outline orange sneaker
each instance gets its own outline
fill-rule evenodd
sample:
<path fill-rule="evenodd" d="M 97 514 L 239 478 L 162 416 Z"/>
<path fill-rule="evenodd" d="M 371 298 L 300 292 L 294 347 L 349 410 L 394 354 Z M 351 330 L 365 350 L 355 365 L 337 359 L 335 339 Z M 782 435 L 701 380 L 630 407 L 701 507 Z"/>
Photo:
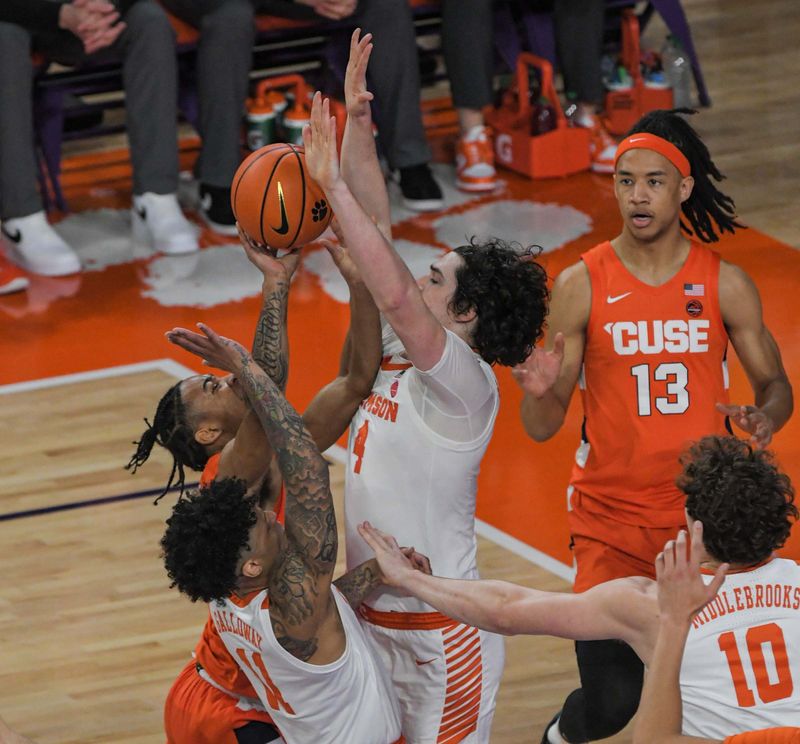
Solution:
<path fill-rule="evenodd" d="M 496 185 L 496 173 L 494 165 L 494 155 L 490 131 L 487 127 L 483 126 L 474 127 L 465 135 L 461 137 L 457 145 L 456 162 L 456 184 L 459 189 L 470 192 L 479 192 L 492 191 Z"/>
<path fill-rule="evenodd" d="M 590 147 L 591 167 L 592 171 L 599 173 L 614 173 L 614 160 L 618 143 L 611 136 L 599 118 L 595 117 L 594 123 L 590 130 Z"/>
<path fill-rule="evenodd" d="M 29 285 L 29 280 L 23 273 L 9 262 L 0 253 L 0 295 L 10 294 L 16 292 L 26 289 Z"/>

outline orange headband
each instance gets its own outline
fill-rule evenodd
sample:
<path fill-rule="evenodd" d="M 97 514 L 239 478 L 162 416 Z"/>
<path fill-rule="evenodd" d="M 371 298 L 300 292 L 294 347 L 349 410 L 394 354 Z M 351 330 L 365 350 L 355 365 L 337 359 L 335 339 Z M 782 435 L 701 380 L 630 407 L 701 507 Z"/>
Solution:
<path fill-rule="evenodd" d="M 678 169 L 682 177 L 688 177 L 691 173 L 691 168 L 688 159 L 677 147 L 665 139 L 649 133 L 635 133 L 622 140 L 616 151 L 614 164 L 615 168 L 618 161 L 624 153 L 632 149 L 646 149 L 654 151 L 665 157 Z"/>

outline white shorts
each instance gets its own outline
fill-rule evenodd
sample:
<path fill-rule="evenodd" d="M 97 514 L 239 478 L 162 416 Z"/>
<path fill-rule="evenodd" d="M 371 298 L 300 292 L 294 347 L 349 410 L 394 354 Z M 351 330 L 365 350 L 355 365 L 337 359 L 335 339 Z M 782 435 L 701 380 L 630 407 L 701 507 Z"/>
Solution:
<path fill-rule="evenodd" d="M 380 612 L 363 605 L 360 611 L 363 626 L 377 654 L 390 673 L 401 706 L 402 730 L 408 744 L 488 744 L 496 699 L 504 664 L 504 642 L 502 637 L 460 623 L 436 612 L 418 613 Z"/>

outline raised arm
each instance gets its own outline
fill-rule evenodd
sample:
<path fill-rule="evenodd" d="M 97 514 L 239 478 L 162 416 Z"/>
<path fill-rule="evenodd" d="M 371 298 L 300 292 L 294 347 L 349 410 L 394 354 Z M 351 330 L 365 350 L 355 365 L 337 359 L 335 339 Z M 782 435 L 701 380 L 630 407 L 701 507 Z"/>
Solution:
<path fill-rule="evenodd" d="M 751 441 L 759 447 L 766 447 L 770 442 L 774 433 L 781 429 L 793 412 L 793 395 L 792 388 L 783 366 L 779 349 L 771 333 L 764 324 L 761 301 L 757 288 L 746 273 L 732 264 L 722 262 L 719 277 L 719 298 L 722 317 L 732 343 L 747 375 L 754 393 L 755 406 L 720 406 L 720 410 L 727 414 L 735 424 L 751 435 Z"/>
<path fill-rule="evenodd" d="M 362 281 L 358 272 L 343 246 L 327 242 L 326 247 L 348 284 L 350 291 L 350 306 L 351 324 L 346 343 L 348 356 L 343 373 L 317 393 L 303 414 L 304 422 L 321 451 L 334 444 L 345 431 L 362 400 L 369 395 L 381 361 L 381 331 L 379 314 L 371 295 Z"/>
<path fill-rule="evenodd" d="M 591 287 L 588 272 L 582 261 L 561 272 L 553 285 L 548 321 L 547 350 L 535 348 L 527 359 L 511 371 L 524 393 L 521 409 L 521 416 L 524 427 L 529 436 L 537 441 L 545 441 L 554 435 L 562 425 L 581 370 L 585 344 L 585 337 L 591 303 Z"/>
<path fill-rule="evenodd" d="M 361 30 L 356 28 L 351 37 L 350 54 L 345 76 L 344 90 L 347 114 L 341 153 L 342 177 L 353 195 L 387 240 L 391 240 L 391 210 L 386 185 L 378 159 L 373 132 L 370 102 L 373 98 L 366 85 L 366 70 L 373 46 L 371 33 L 359 39 Z"/>
<path fill-rule="evenodd" d="M 646 663 L 652 646 L 653 631 L 658 617 L 652 582 L 646 579 L 633 578 L 611 581 L 580 594 L 541 591 L 502 581 L 486 580 L 457 580 L 425 575 L 415 570 L 405 558 L 393 538 L 365 523 L 358 527 L 360 534 L 374 551 L 386 584 L 400 588 L 434 607 L 447 616 L 482 629 L 507 635 L 526 634 L 551 635 L 578 640 L 620 639 L 628 642 Z"/>
<path fill-rule="evenodd" d="M 669 541 L 656 560 L 656 569 L 658 586 L 659 622 L 655 650 L 647 671 L 640 706 L 637 714 L 633 738 L 633 744 L 680 744 L 703 743 L 712 744 L 719 741 L 682 735 L 682 709 L 679 677 L 684 650 L 692 619 L 717 593 L 724 580 L 727 564 L 718 568 L 710 585 L 703 583 L 700 571 L 700 555 L 702 544 L 702 524 L 696 521 L 693 526 L 691 557 L 687 559 L 686 533 L 681 530 L 676 541 Z"/>
<path fill-rule="evenodd" d="M 312 104 L 311 125 L 304 130 L 305 156 L 309 174 L 324 190 L 340 224 L 348 250 L 377 306 L 400 338 L 411 361 L 420 369 L 431 369 L 439 360 L 444 350 L 446 336 L 444 328 L 426 306 L 417 283 L 405 263 L 378 229 L 353 195 L 341 175 L 336 147 L 335 120 L 329 113 L 329 103 L 316 93 Z"/>

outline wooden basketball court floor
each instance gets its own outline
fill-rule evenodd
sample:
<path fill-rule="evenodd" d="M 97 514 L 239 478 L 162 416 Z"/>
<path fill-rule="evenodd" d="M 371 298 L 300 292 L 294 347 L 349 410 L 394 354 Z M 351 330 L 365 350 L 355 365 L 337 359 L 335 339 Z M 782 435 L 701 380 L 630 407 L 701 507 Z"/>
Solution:
<path fill-rule="evenodd" d="M 199 264 L 193 270 L 147 257 L 83 255 L 97 266 L 79 277 L 35 280 L 29 293 L 0 299 L 0 713 L 24 733 L 44 743 L 99 742 L 153 743 L 163 740 L 161 717 L 164 696 L 196 643 L 206 612 L 170 591 L 158 555 L 158 540 L 174 497 L 150 504 L 169 472 L 169 461 L 160 451 L 133 477 L 122 468 L 162 392 L 173 380 L 199 368 L 192 358 L 169 347 L 162 337 L 165 329 L 204 320 L 225 334 L 248 341 L 258 312 L 257 283 L 249 276 L 231 296 L 210 294 L 206 278 L 236 251 L 206 231 Z M 755 279 L 763 296 L 766 321 L 779 342 L 791 380 L 800 373 L 800 263 L 796 200 L 798 189 L 798 93 L 788 82 L 800 74 L 800 58 L 790 53 L 800 28 L 800 13 L 794 0 L 770 0 L 755 8 L 742 0 L 684 0 L 715 105 L 695 119 L 721 169 L 730 177 L 723 188 L 736 197 L 742 217 L 752 228 L 718 246 L 724 257 L 743 266 Z M 543 446 L 526 439 L 518 420 L 519 395 L 507 370 L 499 370 L 503 402 L 494 439 L 484 462 L 479 491 L 479 558 L 482 574 L 547 589 L 568 590 L 569 568 L 564 493 L 581 418 L 575 404 L 561 433 Z M 519 228 L 548 249 L 543 259 L 551 276 L 619 228 L 610 179 L 587 174 L 556 181 L 530 182 L 503 172 L 506 188 L 494 196 L 460 202 L 452 196 L 444 213 L 416 218 L 398 211 L 396 234 L 416 264 L 429 262 L 431 254 L 483 223 L 503 236 Z M 546 638 L 510 638 L 492 740 L 504 744 L 538 742 L 543 727 L 577 681 L 570 641 Z M 290 307 L 291 371 L 288 397 L 302 410 L 315 390 L 335 373 L 337 351 L 346 330 L 347 312 L 312 249 L 292 289 Z M 90 210 L 125 207 L 129 185 L 124 167 L 105 154 L 93 157 L 104 170 L 72 175 L 70 219 L 87 218 L 72 229 L 84 237 L 95 222 L 106 226 L 97 248 L 120 249 L 105 238 L 119 227 L 120 213 Z M 775 452 L 795 481 L 800 483 L 800 425 L 795 417 L 776 439 Z M 740 368 L 732 366 L 732 400 L 750 402 L 752 396 Z M 330 452 L 339 503 L 342 489 L 341 450 Z M 800 559 L 800 528 L 785 553 Z M 73 158 L 73 168 L 87 167 L 87 159 Z M 625 731 L 612 741 L 631 741 Z"/>

